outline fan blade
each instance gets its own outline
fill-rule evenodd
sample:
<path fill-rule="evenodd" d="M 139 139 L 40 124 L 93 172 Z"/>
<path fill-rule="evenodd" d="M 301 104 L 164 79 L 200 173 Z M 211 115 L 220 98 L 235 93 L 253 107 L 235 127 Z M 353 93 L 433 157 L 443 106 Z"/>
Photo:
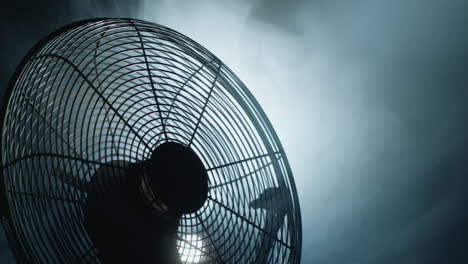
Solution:
<path fill-rule="evenodd" d="M 275 236 L 283 225 L 285 217 L 287 214 L 287 209 L 290 203 L 288 199 L 283 198 L 285 192 L 279 187 L 265 189 L 258 198 L 250 202 L 250 206 L 254 209 L 266 209 L 266 220 L 262 229 L 267 232 L 263 232 L 256 247 L 255 263 L 267 263 L 267 259 L 270 251 L 272 251 L 274 246 L 275 240 L 271 235 Z"/>

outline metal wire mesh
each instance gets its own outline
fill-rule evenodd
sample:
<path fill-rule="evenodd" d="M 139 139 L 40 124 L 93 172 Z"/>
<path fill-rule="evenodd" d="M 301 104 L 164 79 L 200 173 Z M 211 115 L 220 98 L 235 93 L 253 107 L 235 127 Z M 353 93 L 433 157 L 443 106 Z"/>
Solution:
<path fill-rule="evenodd" d="M 254 98 L 232 71 L 210 52 L 186 36 L 160 25 L 133 19 L 97 19 L 78 22 L 58 30 L 36 45 L 23 60 L 11 82 L 2 111 L 1 171 L 2 181 L 3 224 L 18 261 L 30 263 L 99 263 L 97 252 L 83 225 L 83 205 L 87 198 L 86 188 L 100 168 L 121 169 L 125 164 L 147 160 L 156 147 L 167 141 L 177 142 L 191 148 L 199 156 L 208 172 L 209 180 L 208 200 L 197 213 L 181 216 L 178 232 L 178 250 L 183 263 L 299 263 L 301 251 L 301 223 L 298 200 L 290 168 L 283 149 L 270 123 Z M 72 174 L 83 188 L 76 188 L 64 174 Z"/>

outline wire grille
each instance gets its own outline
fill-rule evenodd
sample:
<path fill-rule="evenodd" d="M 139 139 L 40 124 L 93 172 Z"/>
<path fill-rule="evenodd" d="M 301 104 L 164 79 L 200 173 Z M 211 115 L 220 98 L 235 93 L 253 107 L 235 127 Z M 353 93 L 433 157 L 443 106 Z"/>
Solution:
<path fill-rule="evenodd" d="M 167 141 L 176 142 L 189 147 L 199 156 L 208 172 L 209 180 L 208 200 L 195 214 L 183 215 L 179 222 L 177 247 L 183 263 L 299 263 L 301 251 L 301 223 L 299 205 L 290 167 L 281 145 L 266 116 L 248 90 L 232 71 L 210 52 L 186 36 L 160 25 L 133 19 L 97 19 L 78 22 L 58 30 L 36 45 L 22 61 L 10 84 L 2 114 L 2 139 L 1 144 L 3 224 L 18 261 L 30 263 L 99 263 L 97 252 L 86 232 L 83 222 L 83 205 L 86 201 L 86 188 L 100 168 L 122 169 L 123 164 L 147 160 L 156 147 Z M 63 175 L 74 175 L 75 179 L 68 179 Z"/>

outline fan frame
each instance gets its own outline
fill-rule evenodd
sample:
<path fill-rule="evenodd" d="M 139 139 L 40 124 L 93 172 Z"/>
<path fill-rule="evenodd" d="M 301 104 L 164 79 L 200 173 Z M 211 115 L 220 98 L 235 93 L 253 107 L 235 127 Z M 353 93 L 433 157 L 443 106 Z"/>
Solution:
<path fill-rule="evenodd" d="M 69 30 L 88 23 L 97 22 L 109 19 L 116 20 L 134 21 L 148 23 L 166 28 L 166 27 L 153 22 L 130 18 L 117 18 L 104 17 L 100 18 L 96 18 L 80 20 L 61 27 L 53 31 L 38 41 L 26 54 L 19 62 L 10 80 L 1 100 L 2 104 L 0 108 L 0 135 L 3 136 L 4 124 L 4 118 L 8 107 L 8 103 L 17 81 L 24 68 L 31 58 L 35 54 L 48 42 L 63 33 Z M 231 69 L 224 64 L 218 59 L 228 73 L 232 75 L 242 91 L 248 98 L 254 106 L 270 133 L 278 148 L 288 174 L 292 176 L 289 179 L 292 197 L 297 207 L 295 211 L 297 236 L 296 240 L 299 246 L 295 251 L 296 259 L 299 262 L 301 258 L 302 234 L 302 223 L 300 205 L 296 186 L 288 159 L 283 147 L 270 121 L 261 106 L 242 81 L 233 73 Z M 0 171 L 0 221 L 4 230 L 11 249 L 16 259 L 20 263 L 25 263 L 27 260 L 23 257 L 26 256 L 23 248 L 19 244 L 20 240 L 16 231 L 12 226 L 11 220 L 12 216 L 8 200 L 7 191 L 5 184 L 5 179 L 3 173 L 3 153 L 0 151 L 0 164 L 2 164 Z M 181 34 L 204 50 L 207 50 L 197 42 L 186 36 Z M 0 137 L 0 150 L 3 148 L 3 139 Z M 213 53 L 208 51 L 209 55 Z"/>

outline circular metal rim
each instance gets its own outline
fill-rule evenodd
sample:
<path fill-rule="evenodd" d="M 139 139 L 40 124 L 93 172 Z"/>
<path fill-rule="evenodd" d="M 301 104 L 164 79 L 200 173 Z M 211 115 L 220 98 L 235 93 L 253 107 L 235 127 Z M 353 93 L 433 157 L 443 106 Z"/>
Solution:
<path fill-rule="evenodd" d="M 240 79 L 233 73 L 231 69 L 224 64 L 214 55 L 213 55 L 223 67 L 235 80 L 244 94 L 254 105 L 259 114 L 270 132 L 273 139 L 276 143 L 288 173 L 292 177 L 289 177 L 291 192 L 294 202 L 298 209 L 296 213 L 297 219 L 296 218 L 297 239 L 299 246 L 295 252 L 296 258 L 299 262 L 301 258 L 302 232 L 302 223 L 300 209 L 300 205 L 297 190 L 290 165 L 286 154 L 277 134 L 263 109 L 255 98 Z M 144 23 L 155 24 L 153 23 L 141 20 L 128 18 L 94 18 L 82 20 L 69 24 L 54 31 L 49 34 L 33 46 L 21 60 L 11 78 L 7 88 L 3 95 L 2 104 L 0 111 L 0 135 L 3 135 L 5 113 L 7 109 L 9 99 L 13 90 L 15 84 L 21 72 L 31 57 L 49 41 L 68 30 L 88 23 L 106 20 L 118 20 L 135 21 Z M 3 227 L 6 232 L 8 241 L 15 256 L 20 263 L 25 262 L 21 249 L 23 249 L 15 244 L 18 239 L 15 230 L 11 229 L 11 224 L 10 222 L 11 214 L 7 199 L 6 188 L 4 181 L 3 168 L 0 172 L 0 217 Z M 181 35 L 197 45 L 200 49 L 212 54 L 202 46 L 188 37 L 162 25 L 157 24 L 156 25 L 162 27 Z M 0 150 L 0 162 L 3 160 L 3 154 Z M 3 140 L 0 140 L 0 149 L 2 149 Z"/>

